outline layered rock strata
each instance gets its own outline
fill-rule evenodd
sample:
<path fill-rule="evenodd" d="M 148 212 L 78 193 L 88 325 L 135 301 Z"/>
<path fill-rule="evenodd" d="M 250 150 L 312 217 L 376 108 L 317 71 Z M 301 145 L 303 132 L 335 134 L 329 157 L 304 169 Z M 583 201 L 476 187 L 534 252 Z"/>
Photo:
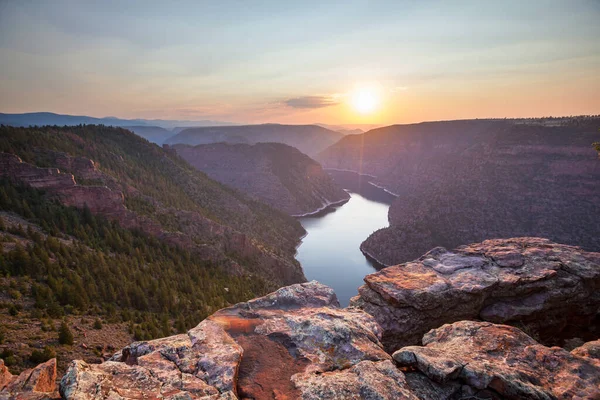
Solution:
<path fill-rule="evenodd" d="M 23 161 L 18 156 L 7 153 L 0 153 L 0 177 L 4 177 L 46 192 L 65 205 L 80 208 L 88 207 L 91 212 L 118 221 L 121 226 L 131 229 L 138 229 L 167 243 L 194 251 L 199 258 L 219 263 L 232 273 L 242 273 L 242 267 L 234 260 L 224 257 L 226 253 L 234 254 L 239 258 L 251 258 L 256 260 L 256 264 L 261 274 L 274 282 L 289 284 L 306 280 L 300 267 L 267 249 L 250 237 L 227 226 L 220 224 L 205 217 L 196 212 L 166 208 L 155 202 L 156 214 L 176 219 L 182 231 L 170 231 L 165 229 L 155 220 L 127 209 L 124 195 L 119 183 L 112 177 L 100 171 L 94 161 L 83 157 L 72 157 L 64 153 L 46 151 L 45 158 L 65 169 L 53 168 L 41 168 Z M 96 185 L 82 185 L 77 182 L 76 176 L 85 181 L 94 181 Z M 132 187 L 127 187 L 126 191 L 135 195 L 137 191 Z"/>

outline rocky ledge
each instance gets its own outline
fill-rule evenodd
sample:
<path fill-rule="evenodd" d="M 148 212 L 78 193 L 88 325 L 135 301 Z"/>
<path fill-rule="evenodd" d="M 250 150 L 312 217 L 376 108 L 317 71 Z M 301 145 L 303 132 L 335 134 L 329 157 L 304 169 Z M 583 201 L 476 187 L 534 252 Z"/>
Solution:
<path fill-rule="evenodd" d="M 600 399 L 600 344 L 596 320 L 600 304 L 598 293 L 599 255 L 534 237 L 484 242 L 461 247 L 451 252 L 437 248 L 415 262 L 383 270 L 365 278 L 367 283 L 349 308 L 341 309 L 333 290 L 315 281 L 282 288 L 266 296 L 220 310 L 186 333 L 156 340 L 132 343 L 100 365 L 74 360 L 60 383 L 60 395 L 67 399 L 400 399 L 418 400 L 499 399 Z M 0 398 L 49 398 L 53 396 L 51 361 L 16 378 L 0 367 Z M 561 333 L 570 332 L 583 345 L 571 350 L 543 345 L 517 327 L 498 323 L 503 321 L 540 328 L 562 327 Z M 595 340 L 585 343 L 579 339 L 594 335 Z M 580 324 L 573 324 L 571 316 L 577 317 Z"/>
<path fill-rule="evenodd" d="M 516 238 L 512 239 L 492 240 L 460 247 L 452 251 L 441 248 L 434 249 L 415 261 L 390 267 L 365 277 L 365 284 L 359 288 L 359 295 L 351 299 L 351 305 L 360 308 L 374 316 L 384 331 L 383 342 L 389 352 L 404 346 L 418 344 L 425 333 L 444 324 L 462 320 L 479 320 L 516 325 L 525 329 L 547 344 L 562 344 L 562 339 L 577 337 L 587 340 L 595 339 L 599 336 L 600 284 L 600 253 L 586 252 L 577 247 L 558 244 L 539 238 Z"/>
<path fill-rule="evenodd" d="M 381 329 L 372 316 L 356 308 L 340 309 L 335 295 L 330 288 L 313 281 L 283 288 L 269 295 L 219 311 L 185 334 L 144 342 L 136 342 L 124 348 L 103 364 L 90 364 L 74 360 L 60 383 L 60 394 L 67 399 L 318 399 L 403 399 L 418 400 L 495 399 L 597 399 L 600 394 L 600 361 L 598 357 L 598 341 L 587 343 L 571 352 L 560 348 L 543 346 L 517 328 L 485 322 L 461 321 L 432 330 L 423 337 L 423 346 L 404 347 L 390 356 L 380 343 Z"/>
<path fill-rule="evenodd" d="M 157 398 L 174 399 L 195 398 L 218 399 L 291 399 L 352 398 L 361 393 L 369 393 L 373 399 L 416 398 L 410 391 L 403 374 L 394 366 L 391 356 L 384 351 L 380 341 L 380 328 L 372 317 L 359 309 L 341 309 L 333 290 L 315 281 L 283 288 L 269 295 L 219 311 L 185 334 L 146 342 L 136 342 L 114 355 L 111 360 L 99 365 L 86 364 L 82 361 L 73 361 L 60 384 L 60 393 L 67 399 L 121 398 Z"/>
<path fill-rule="evenodd" d="M 518 329 L 511 326 L 494 324 L 487 322 L 461 321 L 432 330 L 423 337 L 423 347 L 413 346 L 406 347 L 392 354 L 394 359 L 400 367 L 423 374 L 438 384 L 449 388 L 453 387 L 460 388 L 460 398 L 525 399 L 600 399 L 600 359 L 589 356 L 587 350 L 593 347 L 597 348 L 597 342 L 587 344 L 570 352 L 557 346 L 549 348 L 541 345 Z"/>

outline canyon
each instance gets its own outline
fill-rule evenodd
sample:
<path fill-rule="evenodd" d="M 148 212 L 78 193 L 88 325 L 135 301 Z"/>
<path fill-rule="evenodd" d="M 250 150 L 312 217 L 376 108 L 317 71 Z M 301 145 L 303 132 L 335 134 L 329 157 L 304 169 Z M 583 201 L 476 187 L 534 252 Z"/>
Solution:
<path fill-rule="evenodd" d="M 98 358 L 50 360 L 14 375 L 0 363 L 0 398 L 132 399 L 151 398 L 180 399 L 344 399 L 349 398 L 453 400 L 462 399 L 597 399 L 600 385 L 600 253 L 574 245 L 572 236 L 567 243 L 531 235 L 464 242 L 458 247 L 431 246 L 413 258 L 367 275 L 347 308 L 342 308 L 332 288 L 315 281 L 308 282 L 293 254 L 304 231 L 298 222 L 284 213 L 213 180 L 178 157 L 178 146 L 157 147 L 124 129 L 86 126 L 67 128 L 3 128 L 0 140 L 0 201 L 13 207 L 2 214 L 3 251 L 10 265 L 7 288 L 29 288 L 25 296 L 45 292 L 49 302 L 61 302 L 80 314 L 99 306 L 105 288 L 94 286 L 82 300 L 49 281 L 82 271 L 72 287 L 81 290 L 77 282 L 94 282 L 98 273 L 119 290 L 115 303 L 123 313 L 132 306 L 139 314 L 128 317 L 132 328 L 148 330 L 120 350 Z M 389 254 L 406 256 L 429 243 L 444 242 L 434 235 L 423 243 L 410 241 L 397 248 L 389 240 L 374 247 L 367 245 L 373 237 L 398 228 L 396 206 L 411 196 L 374 173 L 368 180 L 398 194 L 390 210 L 390 227 L 375 233 L 360 249 L 394 263 Z M 562 180 L 568 196 L 595 195 L 587 172 L 575 179 L 571 169 L 554 167 L 556 177 L 569 171 L 572 181 Z M 500 128 L 523 140 L 514 122 L 483 121 L 474 124 L 474 136 Z M 184 310 L 189 317 L 174 329 L 168 317 L 182 319 L 181 313 L 161 315 L 167 322 L 163 330 L 151 329 L 164 307 Z M 553 165 L 567 157 L 561 141 L 548 158 L 531 156 L 526 165 Z M 33 254 L 28 260 L 46 259 L 37 272 L 20 262 L 20 242 Z M 431 170 L 430 187 L 439 187 L 450 166 L 441 164 Z M 178 290 L 174 293 L 143 278 L 164 273 Z M 588 171 L 588 153 L 576 148 L 566 152 L 581 162 L 567 162 Z M 241 152 L 253 147 L 283 154 L 279 144 L 243 145 Z M 481 164 L 481 179 L 489 179 L 489 160 L 482 160 L 476 148 L 474 158 Z M 151 298 L 137 303 L 142 285 L 161 300 L 156 306 Z M 284 146 L 310 169 L 314 162 L 296 150 Z M 60 233 L 39 215 L 50 216 L 70 234 Z M 582 239 L 596 226 L 590 218 L 581 228 Z M 574 220 L 564 221 L 565 235 L 581 215 L 566 213 Z M 205 148 L 225 146 L 239 157 L 238 145 L 217 144 Z M 581 123 L 581 147 L 590 126 Z M 404 218 L 426 221 L 426 215 L 417 213 Z M 484 222 L 468 219 L 475 233 Z M 116 319 L 114 304 L 103 312 Z M 49 207 L 60 211 L 59 218 L 44 211 Z M 192 289 L 200 284 L 212 298 Z M 568 120 L 559 129 L 576 130 Z M 512 173 L 512 163 L 496 173 Z M 556 127 L 539 126 L 542 135 Z M 489 235 L 503 227 L 491 224 Z M 453 164 L 465 168 L 457 154 Z M 133 285 L 119 287 L 121 277 Z M 16 309 L 15 320 L 26 318 Z M 470 131 L 461 125 L 459 136 Z M 433 147 L 444 153 L 449 146 Z M 125 269 L 111 270 L 120 262 Z M 556 201 L 550 193 L 544 201 Z M 537 169 L 542 178 L 547 168 Z M 53 310 L 41 307 L 42 315 Z"/>
<path fill-rule="evenodd" d="M 393 265 L 412 260 L 435 246 L 455 247 L 461 244 L 491 239 L 519 236 L 540 236 L 562 243 L 576 245 L 592 251 L 600 250 L 600 220 L 594 217 L 600 214 L 600 166 L 596 152 L 590 144 L 597 141 L 600 116 L 559 118 L 440 121 L 406 125 L 396 125 L 371 130 L 363 134 L 347 136 L 314 157 L 326 168 L 350 170 L 373 176 L 372 182 L 398 195 L 389 212 L 390 226 L 374 233 L 362 243 L 361 249 L 386 265 Z"/>

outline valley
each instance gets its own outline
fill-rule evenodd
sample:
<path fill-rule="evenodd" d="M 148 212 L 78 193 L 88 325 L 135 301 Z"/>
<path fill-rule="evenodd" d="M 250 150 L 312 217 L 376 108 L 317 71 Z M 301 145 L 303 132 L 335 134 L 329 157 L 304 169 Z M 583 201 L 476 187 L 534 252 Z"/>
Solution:
<path fill-rule="evenodd" d="M 295 219 L 209 179 L 179 158 L 123 129 L 87 125 L 74 127 L 17 128 L 2 126 L 0 130 L 0 230 L 1 243 L 0 264 L 2 292 L 0 310 L 3 316 L 0 331 L 2 339 L 13 345 L 5 348 L 12 356 L 17 371 L 31 365 L 30 356 L 34 349 L 54 348 L 59 356 L 59 370 L 63 371 L 68 361 L 68 349 L 57 344 L 56 328 L 64 317 L 75 333 L 78 326 L 85 331 L 95 319 L 103 319 L 107 329 L 119 331 L 114 337 L 124 341 L 154 338 L 185 330 L 223 306 L 260 295 L 286 284 L 306 281 L 301 267 L 294 257 L 296 245 L 305 231 Z M 89 360 L 98 360 L 103 354 L 104 345 L 78 336 L 78 355 Z M 20 341 L 19 331 L 39 331 Z"/>

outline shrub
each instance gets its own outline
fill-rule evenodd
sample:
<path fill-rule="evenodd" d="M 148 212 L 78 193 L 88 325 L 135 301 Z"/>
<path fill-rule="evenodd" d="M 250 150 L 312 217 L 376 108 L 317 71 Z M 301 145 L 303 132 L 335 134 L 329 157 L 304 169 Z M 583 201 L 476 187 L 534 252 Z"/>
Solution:
<path fill-rule="evenodd" d="M 35 309 L 35 307 L 30 313 L 30 318 L 35 319 L 42 319 L 44 315 L 43 311 L 39 309 Z"/>
<path fill-rule="evenodd" d="M 17 316 L 19 311 L 18 312 L 18 308 L 13 304 L 12 303 L 9 307 L 9 314 L 12 316 Z"/>
<path fill-rule="evenodd" d="M 1 357 L 4 361 L 5 366 L 12 366 L 16 364 L 16 358 L 14 357 L 14 353 L 10 350 L 8 349 L 4 349 L 0 355 L 0 359 Z"/>
<path fill-rule="evenodd" d="M 29 358 L 30 361 L 36 364 L 39 364 L 47 361 L 51 359 L 56 357 L 56 353 L 52 347 L 48 346 L 45 346 L 42 352 L 42 350 L 35 349 L 32 353 Z"/>
<path fill-rule="evenodd" d="M 102 329 L 103 325 L 101 320 L 98 318 L 94 321 L 93 326 L 93 328 L 97 330 L 98 330 Z"/>
<path fill-rule="evenodd" d="M 59 331 L 59 343 L 62 345 L 72 345 L 74 341 L 74 339 L 73 335 L 66 322 L 64 320 L 61 324 Z"/>
<path fill-rule="evenodd" d="M 12 299 L 19 300 L 22 296 L 21 292 L 15 289 L 11 289 L 10 291 L 9 289 L 9 294 Z"/>
<path fill-rule="evenodd" d="M 5 358 L 4 359 L 3 357 L 5 366 L 9 367 L 15 365 L 17 362 L 15 357 L 13 356 L 9 356 Z"/>

